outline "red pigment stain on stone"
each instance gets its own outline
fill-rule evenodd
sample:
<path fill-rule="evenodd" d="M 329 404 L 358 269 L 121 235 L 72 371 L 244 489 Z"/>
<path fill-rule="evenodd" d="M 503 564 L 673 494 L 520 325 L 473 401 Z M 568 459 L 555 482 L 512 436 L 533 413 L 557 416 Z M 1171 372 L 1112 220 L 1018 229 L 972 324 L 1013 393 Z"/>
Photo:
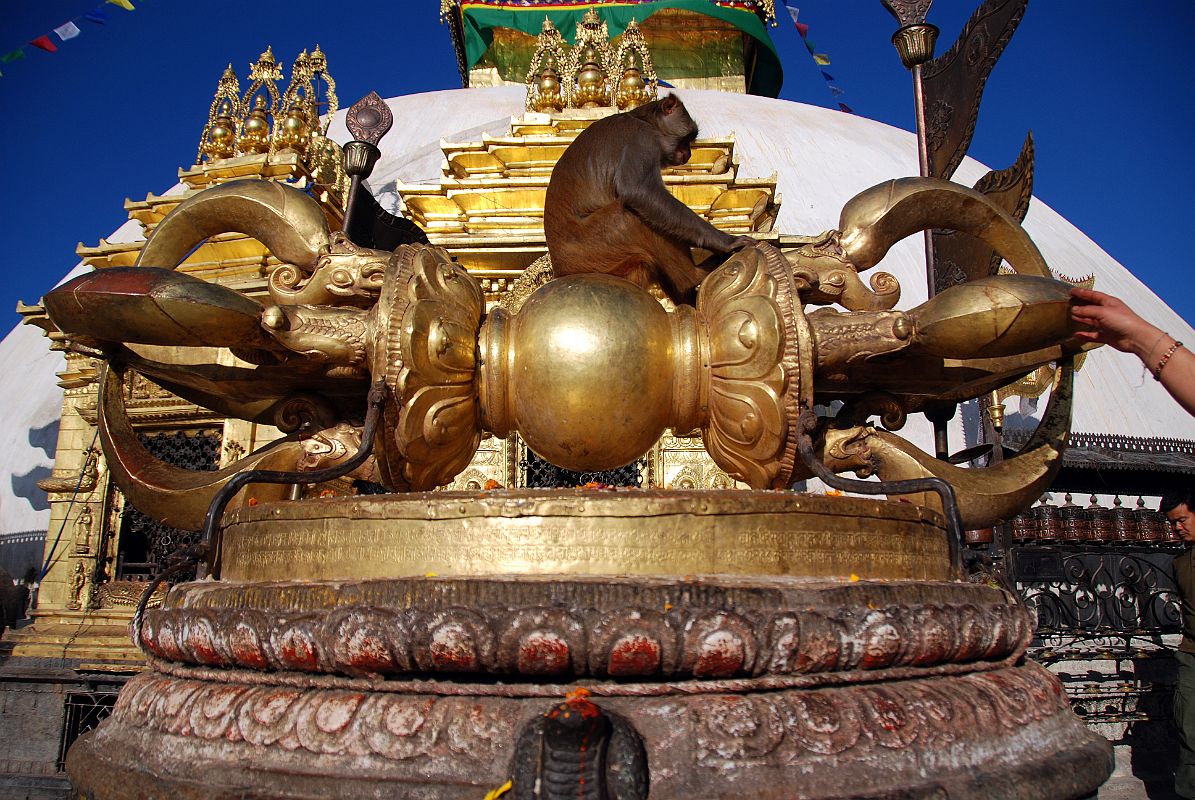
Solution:
<path fill-rule="evenodd" d="M 256 669 L 265 669 L 270 665 L 262 652 L 256 633 L 245 627 L 236 627 L 231 634 L 229 641 L 231 653 L 238 665 Z"/>
<path fill-rule="evenodd" d="M 872 701 L 880 726 L 888 731 L 895 731 L 906 727 L 908 723 L 903 711 L 899 705 L 885 697 L 873 696 Z"/>
<path fill-rule="evenodd" d="M 302 635 L 293 634 L 284 636 L 278 649 L 279 656 L 285 667 L 309 671 L 315 671 L 318 665 L 318 659 L 314 647 Z"/>
<path fill-rule="evenodd" d="M 389 651 L 384 642 L 378 637 L 365 633 L 355 633 L 346 643 L 346 653 L 348 665 L 356 669 L 377 672 L 391 668 L 393 664 L 393 660 Z"/>
<path fill-rule="evenodd" d="M 218 664 L 223 660 L 215 647 L 212 638 L 212 631 L 207 624 L 201 623 L 190 627 L 187 631 L 186 646 L 196 660 L 204 664 Z"/>
<path fill-rule="evenodd" d="M 431 662 L 435 669 L 454 672 L 473 671 L 477 669 L 477 658 L 472 638 L 461 626 L 453 624 L 440 627 L 434 632 L 429 648 Z"/>
<path fill-rule="evenodd" d="M 607 669 L 611 676 L 639 676 L 652 674 L 658 670 L 661 660 L 661 649 L 658 641 L 642 634 L 630 634 L 622 637 L 614 644 L 609 655 Z"/>
<path fill-rule="evenodd" d="M 184 654 L 178 643 L 178 631 L 175 625 L 167 621 L 160 625 L 155 636 L 155 641 L 161 654 L 169 660 L 178 661 L 184 660 Z"/>
<path fill-rule="evenodd" d="M 516 659 L 518 670 L 524 674 L 547 675 L 558 674 L 566 671 L 570 663 L 570 650 L 568 644 L 560 637 L 553 633 L 536 632 L 525 636 L 520 643 Z"/>
<path fill-rule="evenodd" d="M 743 668 L 746 655 L 743 643 L 737 635 L 723 631 L 710 634 L 701 644 L 699 654 L 693 668 L 693 675 L 700 677 L 728 677 L 738 672 Z"/>
<path fill-rule="evenodd" d="M 566 693 L 565 700 L 549 711 L 545 716 L 555 719 L 574 713 L 585 719 L 592 719 L 601 715 L 601 709 L 587 698 L 591 695 L 589 690 L 583 687 L 579 687 Z M 585 749 L 584 742 L 588 741 L 588 735 L 582 739 L 581 751 Z"/>

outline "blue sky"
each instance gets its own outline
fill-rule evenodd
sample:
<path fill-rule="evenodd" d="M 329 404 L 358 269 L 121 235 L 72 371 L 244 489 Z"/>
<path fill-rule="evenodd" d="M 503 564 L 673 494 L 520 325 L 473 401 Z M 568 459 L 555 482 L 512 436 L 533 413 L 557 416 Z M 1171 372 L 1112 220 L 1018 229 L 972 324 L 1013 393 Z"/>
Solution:
<path fill-rule="evenodd" d="M 109 21 L 102 27 L 80 22 L 82 34 L 50 54 L 27 47 L 25 60 L 0 65 L 0 103 L 6 111 L 0 130 L 0 180 L 4 254 L 0 320 L 14 325 L 17 299 L 33 302 L 76 263 L 76 243 L 94 244 L 126 221 L 122 201 L 164 191 L 175 183 L 178 167 L 190 165 L 218 77 L 230 61 L 244 81 L 249 64 L 269 44 L 288 67 L 297 51 L 321 44 L 345 105 L 374 89 L 384 97 L 460 86 L 447 27 L 439 24 L 436 0 L 393 0 L 389 3 L 315 2 L 216 4 L 167 0 L 134 0 L 135 13 L 106 5 Z M 1188 191 L 1193 179 L 1191 78 L 1195 76 L 1195 54 L 1188 41 L 1195 24 L 1195 4 L 1185 1 L 1035 0 L 988 84 L 971 155 L 996 168 L 1012 163 L 1028 128 L 1033 130 L 1037 147 L 1036 195 L 1067 217 L 1190 321 L 1195 319 L 1195 297 L 1188 282 Z M 895 23 L 877 0 L 807 0 L 800 15 L 855 113 L 910 130 L 913 124 L 910 80 L 889 42 Z M 10 0 L 0 38 L 1 54 L 97 6 L 100 0 Z M 773 32 L 785 71 L 784 99 L 831 107 L 837 105 L 784 12 Z M 947 49 L 979 0 L 936 0 L 928 19 L 942 29 L 938 52 Z"/>

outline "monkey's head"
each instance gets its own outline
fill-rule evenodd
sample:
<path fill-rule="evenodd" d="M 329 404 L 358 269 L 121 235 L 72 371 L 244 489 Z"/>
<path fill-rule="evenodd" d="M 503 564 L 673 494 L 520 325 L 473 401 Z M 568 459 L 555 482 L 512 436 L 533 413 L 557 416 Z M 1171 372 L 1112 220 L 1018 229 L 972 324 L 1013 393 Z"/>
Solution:
<path fill-rule="evenodd" d="M 691 145 L 698 135 L 698 126 L 687 111 L 682 101 L 672 93 L 662 99 L 639 107 L 628 113 L 649 123 L 655 129 L 660 151 L 660 162 L 662 168 L 679 166 L 687 163 L 691 156 Z"/>

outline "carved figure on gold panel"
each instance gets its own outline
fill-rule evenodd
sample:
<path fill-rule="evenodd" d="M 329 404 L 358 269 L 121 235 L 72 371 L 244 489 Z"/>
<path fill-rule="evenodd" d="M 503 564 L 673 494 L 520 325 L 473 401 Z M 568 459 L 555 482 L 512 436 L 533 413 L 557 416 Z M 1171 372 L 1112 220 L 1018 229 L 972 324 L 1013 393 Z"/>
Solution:
<path fill-rule="evenodd" d="M 79 610 L 82 606 L 82 599 L 86 581 L 86 568 L 82 559 L 75 561 L 75 567 L 71 575 L 70 592 L 69 598 L 67 604 L 67 608 L 71 610 Z"/>
<path fill-rule="evenodd" d="M 703 280 L 694 306 L 665 307 L 642 288 L 610 275 L 571 275 L 549 281 L 529 294 L 516 311 L 485 307 L 479 283 L 438 248 L 407 244 L 393 253 L 364 250 L 331 235 L 319 206 L 297 190 L 266 181 L 229 182 L 186 199 L 156 227 L 135 268 L 111 268 L 77 278 L 44 298 L 49 316 L 71 341 L 106 353 L 179 395 L 229 416 L 272 422 L 286 407 L 308 409 L 289 424 L 292 435 L 217 472 L 193 473 L 156 462 L 138 443 L 125 417 L 117 370 L 110 370 L 100 421 L 101 441 L 115 480 L 142 511 L 176 525 L 198 527 L 211 497 L 234 473 L 253 467 L 292 470 L 343 461 L 360 438 L 359 422 L 370 381 L 387 386 L 382 426 L 367 471 L 393 491 L 425 490 L 449 483 L 467 466 L 485 432 L 502 438 L 517 431 L 534 451 L 561 467 L 579 470 L 611 469 L 641 456 L 665 430 L 700 430 L 708 453 L 728 477 L 756 488 L 783 488 L 809 475 L 796 456 L 802 412 L 840 399 L 849 413 L 816 421 L 812 436 L 831 469 L 900 477 L 938 476 L 955 486 L 967 528 L 986 527 L 1041 491 L 1058 469 L 1069 420 L 1069 378 L 1064 368 L 1042 431 L 1022 454 L 987 469 L 960 470 L 865 422 L 875 412 L 894 422 L 933 403 L 978 397 L 1083 348 L 1073 337 L 1068 285 L 1052 280 L 1041 254 L 1018 223 L 979 192 L 933 178 L 894 180 L 863 192 L 844 206 L 838 227 L 784 252 L 762 242 L 743 249 Z M 1020 274 L 994 276 L 955 286 L 910 311 L 894 310 L 900 286 L 883 272 L 864 285 L 859 274 L 879 263 L 894 242 L 930 227 L 960 230 L 983 240 Z M 266 304 L 173 270 L 201 239 L 232 229 L 261 239 L 297 275 Z M 229 348 L 250 365 L 224 366 L 172 355 L 181 348 Z M 615 414 L 593 415 L 593 398 L 626 399 Z M 282 495 L 260 486 L 252 494 L 260 500 Z M 845 307 L 805 312 L 807 304 Z"/>
<path fill-rule="evenodd" d="M 74 545 L 76 554 L 83 555 L 90 554 L 92 546 L 91 540 L 92 536 L 93 519 L 90 506 L 84 504 L 75 521 L 75 532 Z"/>

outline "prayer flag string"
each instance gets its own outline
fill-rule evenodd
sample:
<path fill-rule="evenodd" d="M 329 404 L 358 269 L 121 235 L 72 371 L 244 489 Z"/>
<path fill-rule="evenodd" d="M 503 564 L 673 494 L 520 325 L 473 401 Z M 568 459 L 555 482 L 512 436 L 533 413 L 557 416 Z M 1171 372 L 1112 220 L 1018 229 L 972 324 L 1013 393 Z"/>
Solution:
<path fill-rule="evenodd" d="M 830 66 L 831 60 L 827 54 L 818 52 L 815 43 L 808 38 L 809 25 L 799 21 L 799 8 L 793 5 L 793 0 L 785 0 L 785 6 L 806 48 L 815 64 L 819 67 L 819 71 L 840 111 L 847 113 L 854 113 L 853 109 L 840 99 L 846 91 L 840 87 L 829 72 L 822 68 Z"/>
<path fill-rule="evenodd" d="M 109 16 L 106 7 L 112 5 L 131 12 L 136 10 L 131 0 L 104 0 L 101 4 L 89 11 L 54 27 L 50 31 L 31 40 L 25 44 L 0 55 L 0 63 L 11 64 L 26 58 L 26 48 L 31 47 L 50 53 L 58 52 L 58 46 L 51 37 L 51 33 L 61 42 L 66 42 L 80 36 L 83 30 L 78 23 L 84 21 L 97 25 L 103 25 L 108 22 Z"/>

